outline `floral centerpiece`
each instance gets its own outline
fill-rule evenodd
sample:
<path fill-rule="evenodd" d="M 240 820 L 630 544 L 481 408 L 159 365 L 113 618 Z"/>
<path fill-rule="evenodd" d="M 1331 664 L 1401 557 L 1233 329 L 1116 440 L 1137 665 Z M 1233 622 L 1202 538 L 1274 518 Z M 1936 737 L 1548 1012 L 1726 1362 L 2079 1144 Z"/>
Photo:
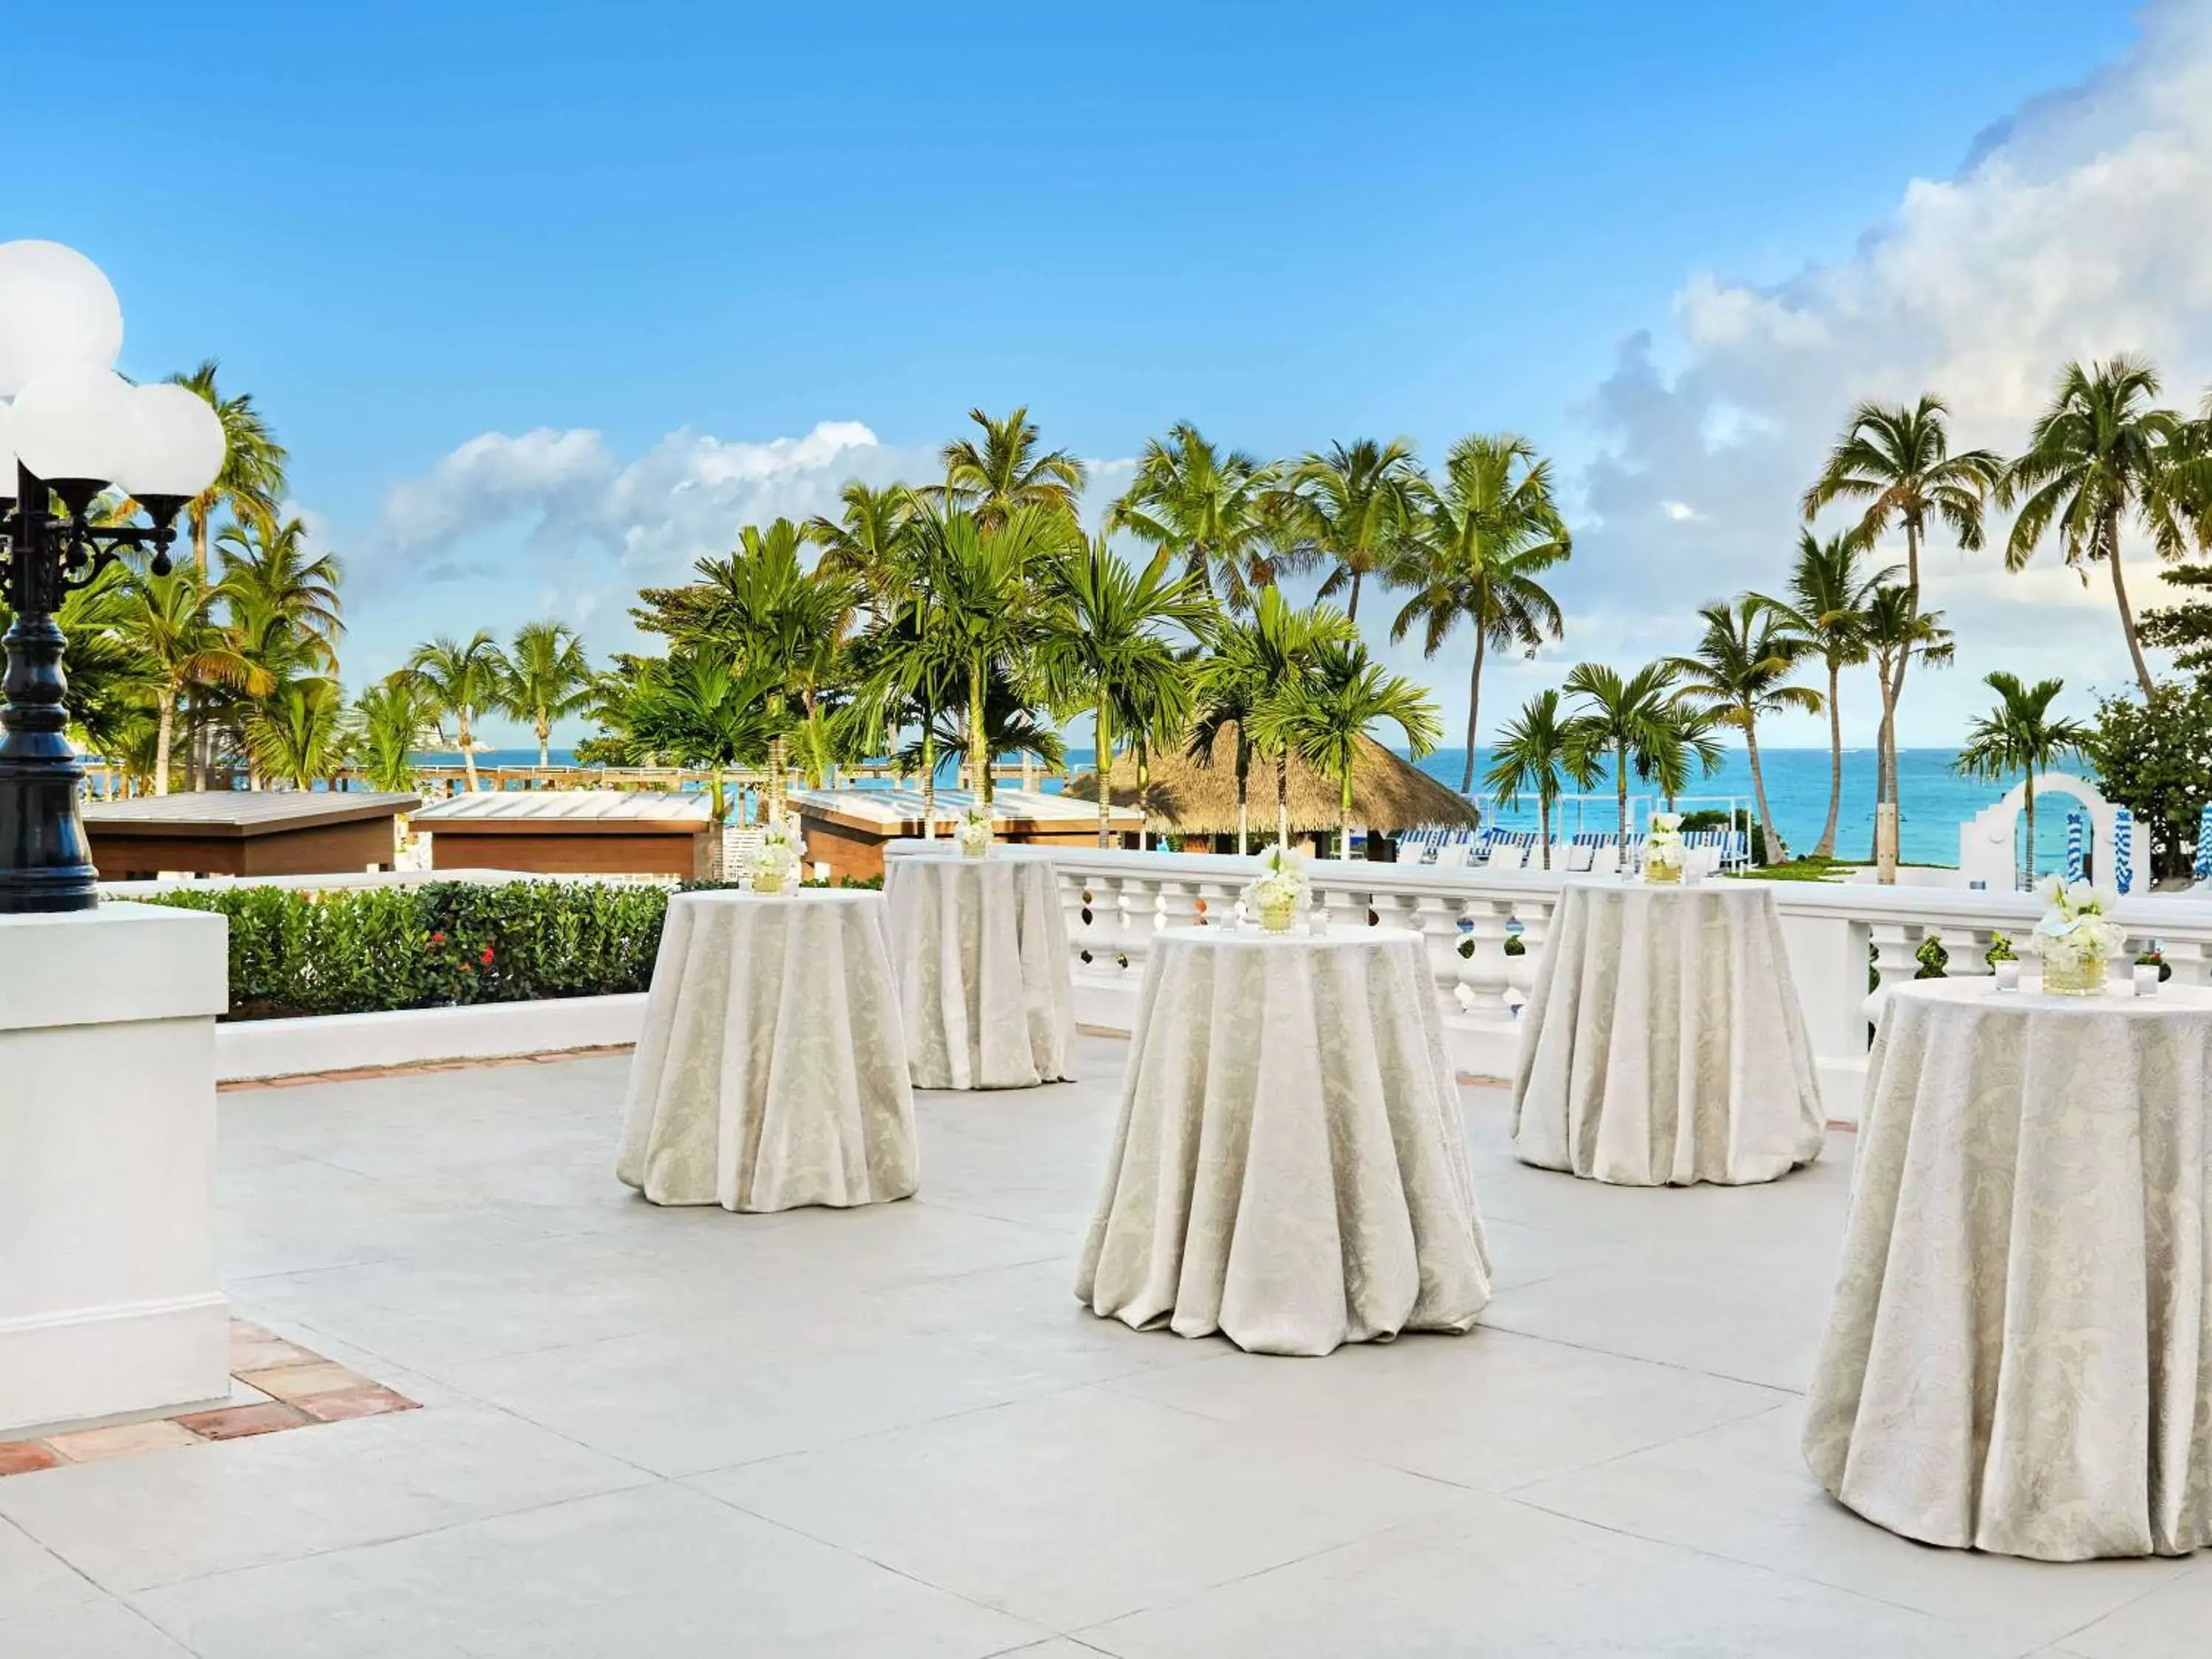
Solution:
<path fill-rule="evenodd" d="M 971 805 L 962 811 L 956 830 L 956 842 L 961 857 L 979 858 L 986 855 L 993 842 L 993 816 L 988 807 Z"/>
<path fill-rule="evenodd" d="M 1676 813 L 1657 813 L 1651 819 L 1644 862 L 1643 875 L 1647 883 L 1677 884 L 1682 880 L 1686 864 L 1686 850 L 1680 831 L 1680 817 Z"/>
<path fill-rule="evenodd" d="M 752 890 L 768 894 L 781 893 L 796 880 L 805 853 L 805 841 L 797 828 L 787 820 L 776 820 L 764 829 L 759 846 L 750 857 L 749 866 Z"/>
<path fill-rule="evenodd" d="M 1305 858 L 1279 842 L 1260 855 L 1260 874 L 1244 888 L 1241 896 L 1250 915 L 1255 917 L 1263 930 L 1273 933 L 1289 932 L 1310 899 L 1310 885 Z"/>
<path fill-rule="evenodd" d="M 2106 919 L 2103 896 L 2087 882 L 2070 883 L 2054 876 L 2042 890 L 2049 904 L 2029 943 L 2042 962 L 2044 990 L 2057 994 L 2094 995 L 2106 990 L 2107 958 L 2124 946 L 2126 930 Z"/>

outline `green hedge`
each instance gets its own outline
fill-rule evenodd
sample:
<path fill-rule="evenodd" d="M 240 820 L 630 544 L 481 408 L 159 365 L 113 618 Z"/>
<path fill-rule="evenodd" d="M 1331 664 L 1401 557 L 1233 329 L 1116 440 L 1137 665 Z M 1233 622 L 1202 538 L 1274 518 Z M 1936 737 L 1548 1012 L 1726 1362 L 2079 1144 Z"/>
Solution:
<path fill-rule="evenodd" d="M 311 891 L 267 886 L 167 893 L 149 902 L 224 915 L 228 920 L 231 1019 L 329 1015 L 630 993 L 647 989 L 670 894 L 662 886 L 602 883 L 526 882 L 491 885 L 459 883 Z"/>

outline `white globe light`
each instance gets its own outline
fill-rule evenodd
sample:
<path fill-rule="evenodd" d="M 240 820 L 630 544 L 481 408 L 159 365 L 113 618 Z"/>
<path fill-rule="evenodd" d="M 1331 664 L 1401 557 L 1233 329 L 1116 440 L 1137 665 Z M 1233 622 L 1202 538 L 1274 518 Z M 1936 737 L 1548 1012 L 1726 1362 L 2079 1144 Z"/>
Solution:
<path fill-rule="evenodd" d="M 5 399 L 0 399 L 0 501 L 12 500 L 17 485 L 16 459 L 11 441 L 12 408 Z"/>
<path fill-rule="evenodd" d="M 79 369 L 46 374 L 25 386 L 15 398 L 10 421 L 12 441 L 24 465 L 40 479 L 57 483 L 67 481 L 112 482 L 138 450 L 137 422 L 131 387 L 111 372 Z"/>
<path fill-rule="evenodd" d="M 15 395 L 34 379 L 69 370 L 112 370 L 123 342 L 123 316 L 114 289 L 95 264 L 73 249 L 49 241 L 20 240 L 0 244 L 0 396 Z"/>
<path fill-rule="evenodd" d="M 216 480 L 227 455 L 227 439 L 219 415 L 204 398 L 185 386 L 163 382 L 130 389 L 129 397 L 134 418 L 129 450 L 112 481 L 134 497 L 196 497 Z"/>

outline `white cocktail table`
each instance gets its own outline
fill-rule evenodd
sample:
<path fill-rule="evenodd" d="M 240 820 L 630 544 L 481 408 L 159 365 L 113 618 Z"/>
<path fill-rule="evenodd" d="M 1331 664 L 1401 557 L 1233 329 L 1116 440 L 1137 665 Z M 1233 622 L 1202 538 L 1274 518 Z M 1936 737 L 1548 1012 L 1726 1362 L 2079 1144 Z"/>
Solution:
<path fill-rule="evenodd" d="M 2071 998 L 1995 990 L 1987 976 L 1904 983 L 1890 990 L 1872 1052 L 1842 1269 L 1808 1401 L 1804 1452 L 1814 1472 L 1840 1502 L 1885 1528 L 1930 1543 L 2054 1560 L 2190 1552 L 2212 1540 L 2212 1328 L 2208 1328 L 2208 1158 L 2212 1158 L 2212 992 L 2166 985 L 2157 997 Z"/>
<path fill-rule="evenodd" d="M 912 1096 L 887 943 L 884 899 L 875 892 L 811 890 L 773 896 L 744 892 L 686 893 L 672 898 L 628 1088 L 617 1176 L 654 1202 L 766 1212 L 810 1205 L 849 1206 L 903 1198 L 915 1191 L 918 1169 Z"/>
<path fill-rule="evenodd" d="M 1009 1089 L 1073 1079 L 1074 1024 L 1070 959 L 1055 870 L 1048 859 L 1024 855 L 978 857 L 926 854 L 887 860 L 885 886 L 896 969 L 915 1086 L 927 1089 Z"/>
<path fill-rule="evenodd" d="M 1565 884 L 1526 1008 L 1515 1091 L 1514 1147 L 1522 1162 L 1617 1185 L 1746 1184 L 1772 1180 L 1820 1155 L 1826 1129 L 1811 1043 L 1793 984 L 1773 894 L 1764 884 L 1727 880 L 1676 886 L 1600 878 Z"/>
<path fill-rule="evenodd" d="M 1078 1275 L 1077 1295 L 1097 1314 L 1194 1337 L 1220 1331 L 1247 1351 L 1311 1355 L 1409 1330 L 1466 1331 L 1489 1298 L 1490 1266 L 1467 1162 L 1455 1074 L 1447 1059 L 1424 941 L 1413 931 L 1380 927 L 1315 937 L 1216 927 L 1167 929 L 1155 937 L 1136 1015 L 1114 1148 Z"/>

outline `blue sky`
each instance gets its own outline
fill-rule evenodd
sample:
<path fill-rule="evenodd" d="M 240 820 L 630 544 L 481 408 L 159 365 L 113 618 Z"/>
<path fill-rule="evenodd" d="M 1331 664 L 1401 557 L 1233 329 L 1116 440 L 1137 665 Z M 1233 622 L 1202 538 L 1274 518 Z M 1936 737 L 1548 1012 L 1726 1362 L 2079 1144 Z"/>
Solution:
<path fill-rule="evenodd" d="M 218 355 L 227 385 L 252 389 L 294 451 L 294 490 L 362 574 L 349 678 L 385 669 L 412 638 L 577 604 L 617 633 L 620 592 L 689 548 L 650 549 L 653 513 L 624 552 L 607 510 L 571 534 L 526 489 L 483 533 L 410 545 L 386 500 L 478 434 L 590 431 L 620 466 L 681 431 L 750 446 L 857 421 L 891 457 L 942 441 L 969 405 L 1030 404 L 1053 442 L 1110 460 L 1178 417 L 1269 455 L 1365 434 L 1412 435 L 1432 453 L 1468 429 L 1516 427 L 1560 457 L 1572 489 L 1603 493 L 1577 469 L 1608 451 L 1650 471 L 1624 422 L 1621 342 L 1651 331 L 1650 371 L 1679 392 L 1711 341 L 1680 321 L 1694 284 L 1785 297 L 1808 272 L 1846 270 L 1894 225 L 1913 179 L 1948 181 L 2136 40 L 2135 9 L 2105 0 L 1863 0 L 1852 5 L 1236 6 L 1012 7 L 270 6 L 103 8 L 99 54 L 0 100 L 0 232 L 71 242 L 110 272 L 130 319 L 124 370 L 145 376 Z M 1695 550 L 1615 539 L 1581 576 L 1603 592 L 1608 558 L 1701 573 Z M 1750 401 L 1723 388 L 1700 417 Z M 1458 673 L 1436 670 L 1451 720 Z M 2201 6 L 2153 6 L 2194 27 Z M 1595 632 L 1625 651 L 1634 629 Z"/>

